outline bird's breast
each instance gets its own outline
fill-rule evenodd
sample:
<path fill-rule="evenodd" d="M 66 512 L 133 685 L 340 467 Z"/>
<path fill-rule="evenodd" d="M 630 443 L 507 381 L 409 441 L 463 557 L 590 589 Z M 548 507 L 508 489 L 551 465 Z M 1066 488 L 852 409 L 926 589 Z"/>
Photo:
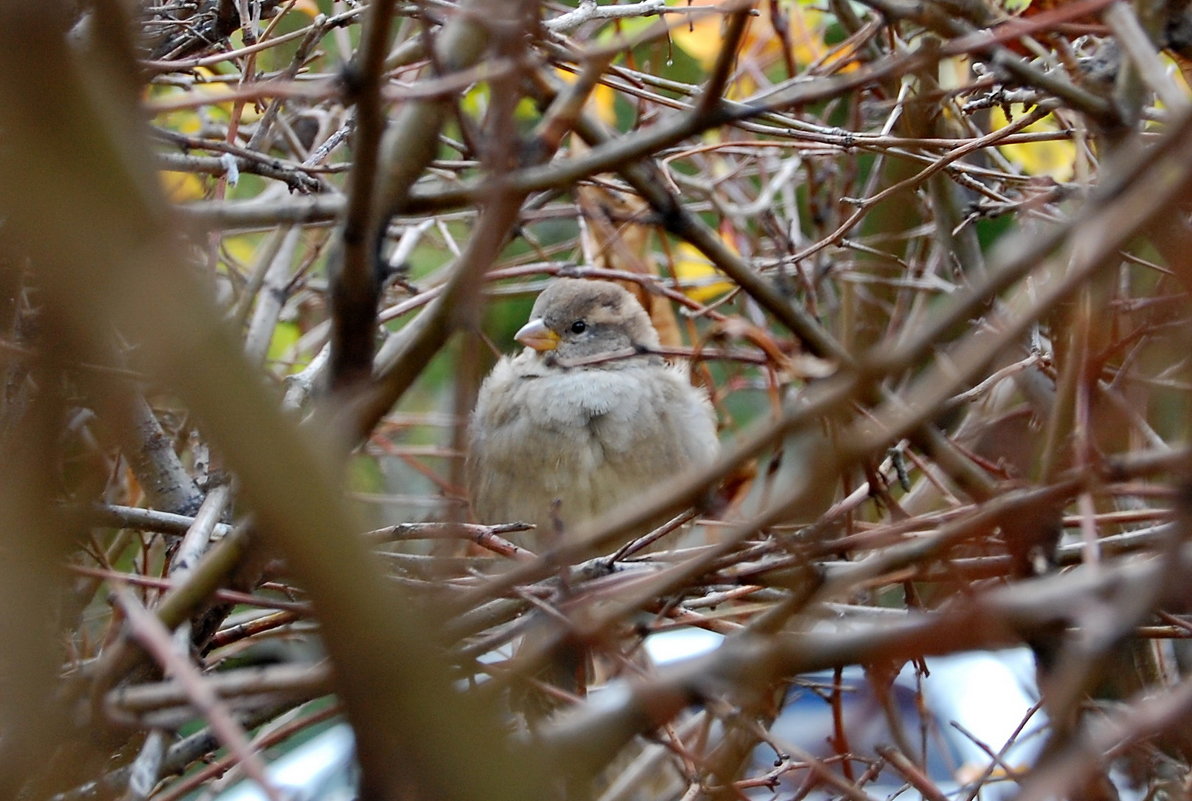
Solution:
<path fill-rule="evenodd" d="M 474 424 L 473 448 L 481 501 L 476 513 L 543 522 L 553 500 L 560 500 L 559 515 L 570 524 L 592 517 L 629 500 L 651 486 L 690 467 L 702 465 L 714 457 L 717 446 L 714 419 L 704 393 L 691 386 L 685 375 L 663 366 L 609 370 L 503 370 L 499 364 L 482 390 Z"/>

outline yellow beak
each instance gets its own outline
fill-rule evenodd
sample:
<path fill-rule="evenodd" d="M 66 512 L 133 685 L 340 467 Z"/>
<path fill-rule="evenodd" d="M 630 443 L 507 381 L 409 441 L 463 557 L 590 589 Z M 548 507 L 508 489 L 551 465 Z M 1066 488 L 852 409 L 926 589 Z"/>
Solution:
<path fill-rule="evenodd" d="M 516 333 L 515 340 L 524 345 L 539 351 L 547 351 L 556 349 L 560 339 L 557 333 L 547 328 L 544 322 L 540 317 L 531 320 Z"/>

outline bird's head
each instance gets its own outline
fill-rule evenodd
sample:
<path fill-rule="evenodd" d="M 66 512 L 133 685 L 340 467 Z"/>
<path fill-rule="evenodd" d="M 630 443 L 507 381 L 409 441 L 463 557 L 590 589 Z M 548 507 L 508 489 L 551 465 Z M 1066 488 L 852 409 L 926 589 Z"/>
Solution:
<path fill-rule="evenodd" d="M 563 278 L 552 281 L 536 300 L 528 322 L 515 335 L 517 341 L 556 360 L 566 362 L 626 351 L 659 347 L 659 339 L 648 315 L 634 296 L 617 284 L 605 281 Z"/>

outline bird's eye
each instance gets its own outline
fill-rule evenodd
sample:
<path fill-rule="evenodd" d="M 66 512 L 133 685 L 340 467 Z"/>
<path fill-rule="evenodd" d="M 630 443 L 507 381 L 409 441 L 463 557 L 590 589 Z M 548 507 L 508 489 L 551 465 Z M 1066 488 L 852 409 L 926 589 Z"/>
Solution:
<path fill-rule="evenodd" d="M 577 320 L 571 324 L 570 331 L 575 334 L 580 334 L 587 330 L 588 324 L 583 320 Z"/>

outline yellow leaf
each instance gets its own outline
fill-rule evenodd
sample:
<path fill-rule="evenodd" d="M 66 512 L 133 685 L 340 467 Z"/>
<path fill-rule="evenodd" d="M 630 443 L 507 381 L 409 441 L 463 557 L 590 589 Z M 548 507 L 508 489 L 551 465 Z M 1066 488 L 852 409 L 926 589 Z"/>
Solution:
<path fill-rule="evenodd" d="M 788 0 L 781 5 L 789 31 L 792 59 L 796 65 L 807 66 L 828 54 L 828 48 L 824 43 L 824 34 L 830 18 L 823 12 L 809 5 Z M 707 14 L 693 18 L 693 23 L 677 27 L 671 35 L 675 43 L 698 62 L 706 71 L 712 67 L 723 46 L 721 14 Z M 761 4 L 758 16 L 750 19 L 738 56 L 738 63 L 749 63 L 757 69 L 762 70 L 782 58 L 783 43 L 772 23 L 769 4 Z M 731 92 L 738 96 L 754 91 L 753 80 L 742 78 Z M 716 5 L 719 0 L 692 0 L 691 6 Z"/>
<path fill-rule="evenodd" d="M 261 240 L 260 235 L 251 234 L 247 235 L 231 236 L 223 238 L 222 246 L 228 258 L 233 259 L 241 266 L 251 264 Z"/>
<path fill-rule="evenodd" d="M 1029 175 L 1050 177 L 1059 182 L 1070 180 L 1073 174 L 1077 152 L 1075 143 L 1070 140 L 1055 140 L 1002 145 L 998 148 L 1008 160 Z M 1022 132 L 1048 132 L 1057 131 L 1061 128 L 1052 114 L 1024 128 Z M 995 107 L 990 115 L 993 129 L 999 129 L 1009 124 L 1004 111 L 999 107 Z M 1010 111 L 1014 115 L 1024 114 L 1027 110 L 1020 104 L 1013 104 Z"/>
<path fill-rule="evenodd" d="M 315 0 L 300 0 L 295 5 L 292 10 L 304 13 L 313 19 L 322 13 Z"/>
<path fill-rule="evenodd" d="M 692 17 L 692 23 L 675 28 L 672 32 L 672 39 L 680 48 L 697 61 L 704 70 L 711 69 L 723 46 L 723 40 L 721 33 L 723 19 L 720 14 L 703 14 Z M 698 6 L 710 4 L 710 0 L 696 0 L 689 5 Z"/>
<path fill-rule="evenodd" d="M 674 272 L 680 283 L 685 294 L 701 303 L 706 303 L 730 291 L 734 286 L 698 249 L 686 242 L 681 242 L 676 249 L 676 258 L 674 264 Z M 730 248 L 735 250 L 730 242 L 726 241 Z"/>
<path fill-rule="evenodd" d="M 270 343 L 267 358 L 273 362 L 283 359 L 287 354 L 298 342 L 301 336 L 302 332 L 298 324 L 294 322 L 283 321 L 276 325 Z M 291 365 L 291 372 L 302 369 L 302 365 Z"/>
<path fill-rule="evenodd" d="M 235 89 L 235 82 L 227 83 L 214 80 L 210 82 L 195 82 L 188 87 L 172 86 L 159 86 L 151 87 L 148 94 L 149 98 L 167 103 L 174 101 L 190 101 L 194 104 L 193 108 L 170 111 L 158 114 L 157 119 L 160 124 L 183 133 L 192 134 L 198 132 L 202 119 L 198 109 L 202 107 L 202 113 L 225 121 L 230 119 L 236 102 L 229 100 L 219 101 Z M 255 122 L 263 116 L 263 107 L 254 102 L 244 102 L 240 116 L 240 122 Z M 206 67 L 200 67 L 195 71 L 200 75 L 216 79 L 218 73 Z"/>
<path fill-rule="evenodd" d="M 616 120 L 615 103 L 616 93 L 612 88 L 604 84 L 597 84 L 589 96 L 585 105 L 586 109 L 596 114 L 599 119 L 610 127 L 615 126 Z M 556 74 L 564 81 L 570 84 L 575 82 L 578 76 L 570 71 L 556 68 Z"/>
<path fill-rule="evenodd" d="M 481 117 L 488 107 L 490 94 L 488 86 L 483 83 L 478 83 L 468 88 L 461 100 L 461 109 L 472 117 Z"/>
<path fill-rule="evenodd" d="M 182 203 L 202 199 L 206 196 L 206 184 L 198 174 L 186 172 L 159 171 L 158 174 L 161 184 L 170 200 L 175 203 Z"/>

